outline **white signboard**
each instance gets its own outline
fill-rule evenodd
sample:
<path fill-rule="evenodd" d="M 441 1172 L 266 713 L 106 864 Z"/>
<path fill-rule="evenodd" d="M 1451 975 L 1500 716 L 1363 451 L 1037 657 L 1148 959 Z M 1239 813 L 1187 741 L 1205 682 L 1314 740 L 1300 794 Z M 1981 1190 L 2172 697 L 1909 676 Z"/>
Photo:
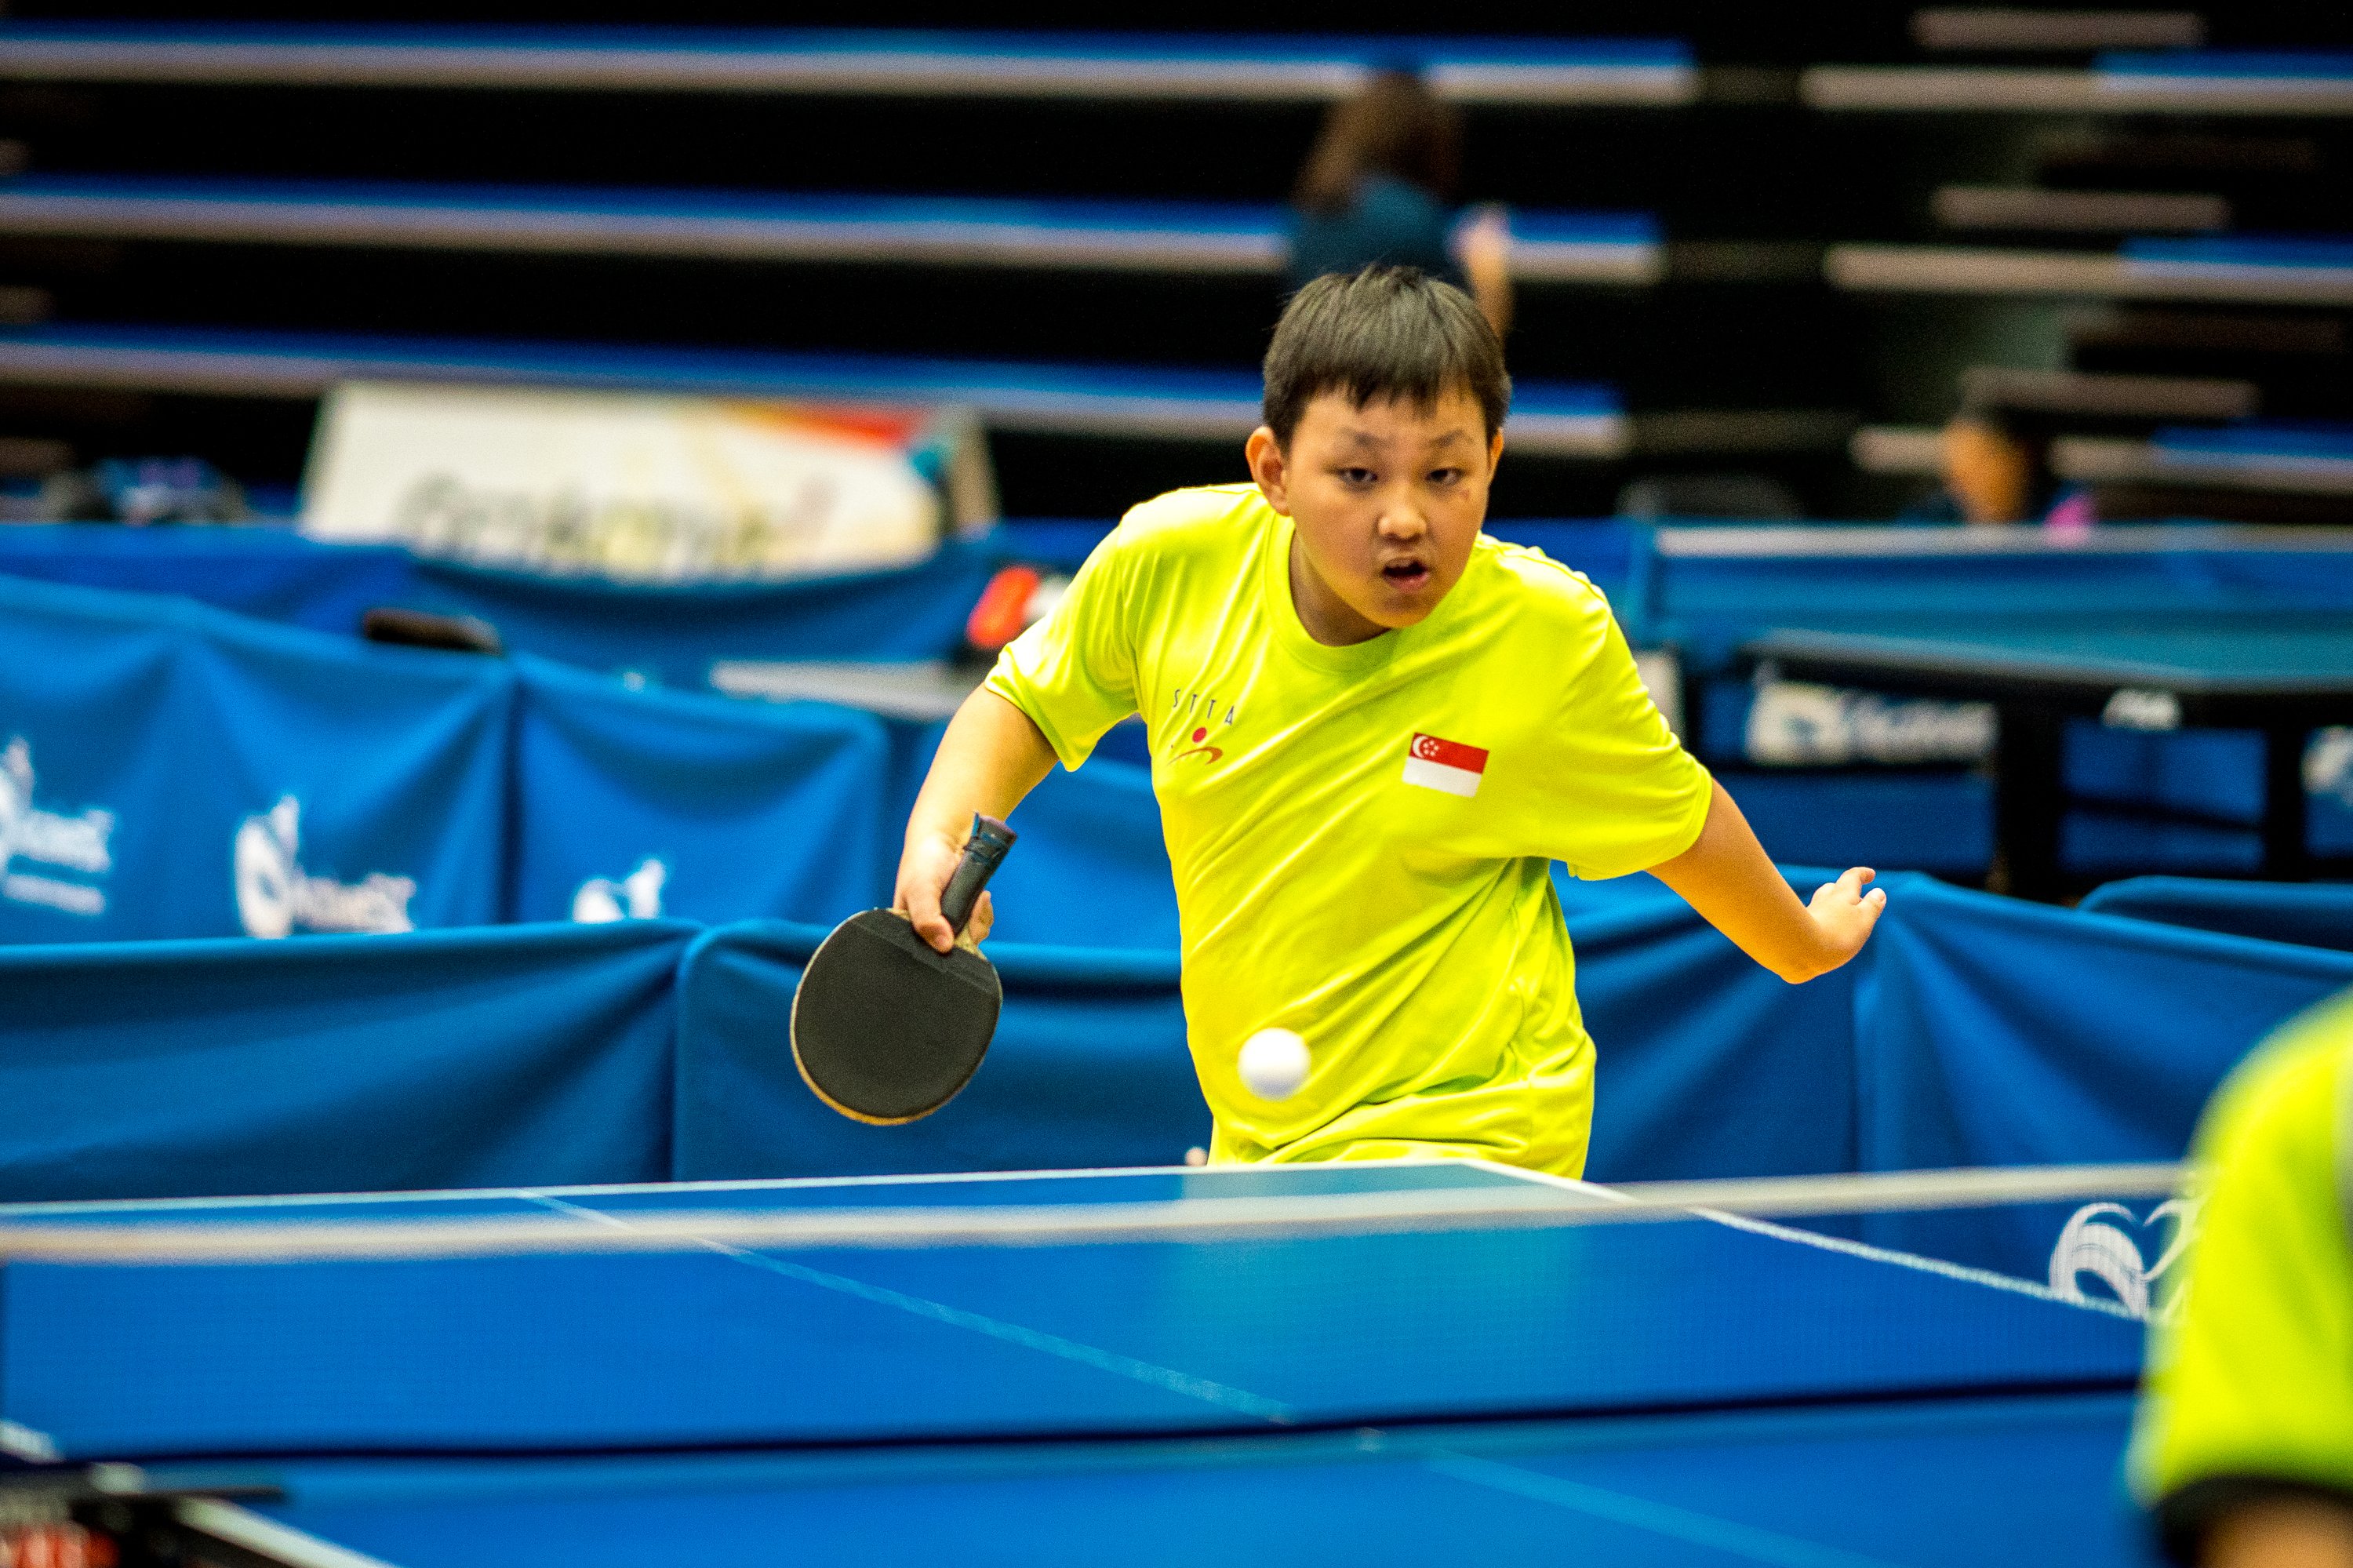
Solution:
<path fill-rule="evenodd" d="M 304 482 L 303 531 L 325 540 L 401 543 L 423 554 L 527 570 L 648 581 L 768 578 L 907 564 L 929 555 L 942 535 L 942 501 L 913 459 L 930 413 L 836 408 L 687 397 L 401 384 L 344 384 L 326 397 Z"/>

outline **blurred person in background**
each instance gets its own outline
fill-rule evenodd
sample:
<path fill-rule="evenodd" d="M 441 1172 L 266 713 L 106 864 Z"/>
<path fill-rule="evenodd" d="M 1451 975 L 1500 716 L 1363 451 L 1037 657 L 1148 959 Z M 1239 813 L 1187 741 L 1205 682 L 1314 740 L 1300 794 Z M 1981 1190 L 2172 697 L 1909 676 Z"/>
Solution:
<path fill-rule="evenodd" d="M 1324 273 L 1354 274 L 1367 265 L 1409 266 L 1467 289 L 1500 337 L 1508 328 L 1513 308 L 1507 218 L 1502 207 L 1485 207 L 1459 225 L 1455 200 L 1463 131 L 1460 111 L 1436 98 L 1416 75 L 1387 70 L 1352 98 L 1333 104 L 1294 187 L 1289 284 L 1293 292 Z"/>
<path fill-rule="evenodd" d="M 2189 1568 L 2353 1568 L 2353 995 L 2342 996 L 2294 1022 L 2240 1066 L 2214 1097 L 2200 1123 L 2194 1157 L 2208 1183 L 2187 1254 L 2188 1281 L 2177 1311 L 2161 1315 L 2154 1334 L 2131 1470 L 2137 1491 L 2153 1511 L 2166 1555 Z"/>
<path fill-rule="evenodd" d="M 1941 488 L 1904 514 L 1902 522 L 2000 524 L 2038 522 L 2057 533 L 2081 533 L 2098 522 L 2090 493 L 2077 486 L 2062 486 L 2051 465 L 2051 434 L 2031 422 L 1991 404 L 1965 406 L 1944 428 L 1940 440 Z"/>

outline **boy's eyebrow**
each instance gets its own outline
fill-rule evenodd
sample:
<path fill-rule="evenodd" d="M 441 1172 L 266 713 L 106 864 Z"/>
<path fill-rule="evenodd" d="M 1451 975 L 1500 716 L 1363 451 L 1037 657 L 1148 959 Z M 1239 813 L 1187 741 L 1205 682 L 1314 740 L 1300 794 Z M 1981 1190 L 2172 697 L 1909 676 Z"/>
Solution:
<path fill-rule="evenodd" d="M 1341 443 L 1356 447 L 1385 450 L 1390 445 L 1389 441 L 1360 428 L 1349 427 L 1338 432 L 1335 439 Z M 1421 443 L 1425 450 L 1433 450 L 1473 441 L 1474 438 L 1466 428 L 1457 427 Z"/>

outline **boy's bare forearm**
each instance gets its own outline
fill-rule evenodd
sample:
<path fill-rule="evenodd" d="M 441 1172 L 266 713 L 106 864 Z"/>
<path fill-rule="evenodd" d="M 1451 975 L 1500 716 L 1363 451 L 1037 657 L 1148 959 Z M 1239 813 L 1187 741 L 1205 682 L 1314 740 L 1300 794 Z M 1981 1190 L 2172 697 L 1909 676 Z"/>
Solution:
<path fill-rule="evenodd" d="M 1041 731 L 1018 707 L 985 687 L 968 696 L 948 726 L 909 820 L 906 838 L 910 844 L 923 837 L 944 838 L 961 845 L 976 811 L 1002 820 L 1046 777 L 1056 762 L 1055 754 Z"/>
<path fill-rule="evenodd" d="M 1730 794 L 1714 783 L 1709 810 L 1699 839 L 1683 853 L 1654 868 L 1652 872 L 1752 959 L 1784 980 L 1795 984 L 1838 968 L 1862 948 L 1884 901 L 1883 894 L 1861 891 L 1873 874 L 1859 867 L 1818 892 L 1810 905 L 1799 901 L 1755 836 Z"/>

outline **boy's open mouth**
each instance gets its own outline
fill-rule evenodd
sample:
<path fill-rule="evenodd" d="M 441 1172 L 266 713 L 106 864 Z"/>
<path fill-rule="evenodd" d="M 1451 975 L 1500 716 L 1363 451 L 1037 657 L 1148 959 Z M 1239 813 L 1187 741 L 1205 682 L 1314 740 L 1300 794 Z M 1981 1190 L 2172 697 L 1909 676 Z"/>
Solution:
<path fill-rule="evenodd" d="M 1426 564 L 1418 560 L 1408 558 L 1388 563 L 1380 569 L 1385 581 L 1394 587 L 1409 589 L 1421 588 L 1430 580 L 1430 570 Z"/>

